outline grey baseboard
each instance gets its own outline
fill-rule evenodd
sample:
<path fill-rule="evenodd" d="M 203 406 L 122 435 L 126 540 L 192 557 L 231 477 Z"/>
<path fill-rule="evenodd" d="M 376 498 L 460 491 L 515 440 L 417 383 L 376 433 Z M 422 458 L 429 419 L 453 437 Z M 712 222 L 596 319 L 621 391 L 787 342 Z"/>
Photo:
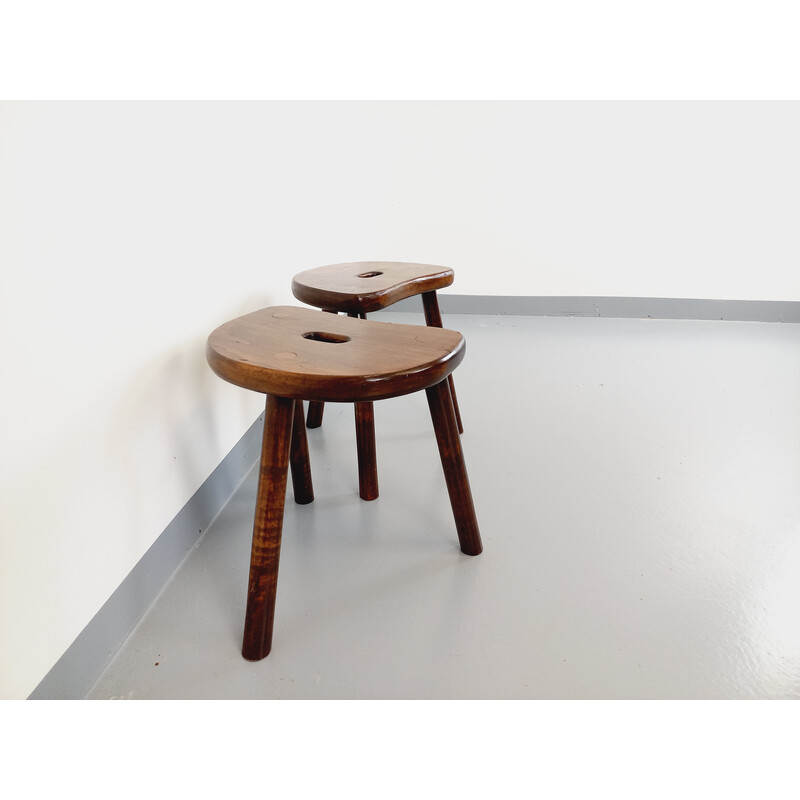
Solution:
<path fill-rule="evenodd" d="M 663 298 L 607 297 L 478 296 L 441 293 L 438 294 L 441 313 L 500 315 L 675 319 L 775 322 L 800 323 L 800 302 Z M 419 297 L 412 297 L 392 305 L 385 312 L 417 312 L 421 310 Z"/>
<path fill-rule="evenodd" d="M 259 457 L 263 427 L 263 413 L 185 505 L 63 655 L 42 680 L 28 699 L 83 699 L 185 558 L 231 497 Z"/>

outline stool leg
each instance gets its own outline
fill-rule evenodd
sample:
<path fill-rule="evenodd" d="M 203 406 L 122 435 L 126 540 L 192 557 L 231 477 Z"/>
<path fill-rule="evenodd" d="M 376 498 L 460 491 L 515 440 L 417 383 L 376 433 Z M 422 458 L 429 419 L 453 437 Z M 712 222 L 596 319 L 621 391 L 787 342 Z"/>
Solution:
<path fill-rule="evenodd" d="M 424 313 L 427 325 L 434 327 L 443 327 L 436 291 L 422 292 L 422 297 Z M 453 378 L 451 373 L 448 377 L 450 392 L 459 434 L 463 434 L 463 427 L 455 391 Z"/>
<path fill-rule="evenodd" d="M 267 399 L 254 526 L 242 653 L 244 659 L 256 661 L 266 657 L 271 649 L 280 549 L 291 435 L 295 400 L 268 395 Z"/>
<path fill-rule="evenodd" d="M 308 445 L 303 410 L 303 400 L 295 400 L 294 408 L 292 434 L 290 450 L 290 463 L 293 489 L 295 502 L 299 504 L 307 504 L 312 502 L 314 498 Z"/>
<path fill-rule="evenodd" d="M 482 545 L 476 517 L 459 435 L 457 431 L 455 415 L 448 382 L 444 380 L 426 390 L 427 397 L 455 521 L 461 549 L 466 555 L 479 555 L 482 551 Z"/>
<path fill-rule="evenodd" d="M 374 425 L 374 408 L 372 402 L 354 402 L 359 480 L 359 494 L 362 499 L 368 501 L 375 499 L 379 496 L 376 456 L 376 449 Z"/>
<path fill-rule="evenodd" d="M 321 427 L 324 409 L 324 402 L 314 401 L 309 401 L 307 420 L 306 424 L 308 428 L 312 428 L 313 429 Z M 337 310 L 323 309 L 326 313 L 338 314 Z"/>
<path fill-rule="evenodd" d="M 306 424 L 308 428 L 321 428 L 324 409 L 324 403 L 317 401 L 309 401 L 307 420 Z"/>
<path fill-rule="evenodd" d="M 366 501 L 376 500 L 379 495 L 374 424 L 374 408 L 372 402 L 359 402 L 355 404 L 356 439 L 359 477 L 359 496 Z M 367 319 L 366 314 L 351 312 L 348 317 Z"/>

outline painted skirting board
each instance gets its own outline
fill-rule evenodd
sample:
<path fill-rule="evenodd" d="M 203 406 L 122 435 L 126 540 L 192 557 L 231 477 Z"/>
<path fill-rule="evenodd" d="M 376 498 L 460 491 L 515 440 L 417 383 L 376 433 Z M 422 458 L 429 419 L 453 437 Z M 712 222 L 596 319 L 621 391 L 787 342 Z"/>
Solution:
<path fill-rule="evenodd" d="M 42 680 L 28 699 L 83 699 L 185 558 L 221 511 L 244 479 L 259 457 L 263 427 L 263 413 L 253 424 L 162 533 L 63 655 Z"/>
<path fill-rule="evenodd" d="M 800 301 L 767 301 L 621 297 L 576 297 L 476 296 L 452 294 L 438 292 L 441 313 L 501 315 L 671 319 L 777 322 L 800 323 Z M 412 297 L 395 304 L 384 310 L 403 312 L 418 311 L 422 307 L 418 297 Z"/>

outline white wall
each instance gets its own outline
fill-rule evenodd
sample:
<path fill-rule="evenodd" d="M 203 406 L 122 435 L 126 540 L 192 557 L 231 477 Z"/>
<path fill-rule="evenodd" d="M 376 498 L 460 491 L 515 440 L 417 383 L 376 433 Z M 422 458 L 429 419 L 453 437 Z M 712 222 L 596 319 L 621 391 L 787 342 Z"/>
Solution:
<path fill-rule="evenodd" d="M 800 103 L 767 103 L 499 104 L 416 106 L 408 115 L 394 107 L 381 111 L 389 134 L 386 148 L 397 165 L 395 186 L 398 216 L 389 234 L 399 250 L 457 267 L 456 292 L 472 294 L 625 296 L 800 301 L 800 192 Z"/>
<path fill-rule="evenodd" d="M 267 304 L 291 302 L 290 278 L 299 269 L 345 260 L 394 259 L 451 265 L 457 270 L 453 292 L 468 294 L 640 296 L 799 300 L 800 108 L 799 104 L 229 103 L 45 103 L 0 105 L 0 325 L 3 371 L 0 423 L 0 659 L 0 698 L 26 697 L 259 413 L 263 399 L 222 383 L 206 367 L 203 350 L 206 334 L 224 320 Z"/>

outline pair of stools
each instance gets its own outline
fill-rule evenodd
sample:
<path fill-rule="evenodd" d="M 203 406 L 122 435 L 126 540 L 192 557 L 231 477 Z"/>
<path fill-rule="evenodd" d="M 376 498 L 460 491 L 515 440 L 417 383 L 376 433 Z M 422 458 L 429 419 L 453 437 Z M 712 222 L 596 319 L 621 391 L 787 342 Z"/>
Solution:
<path fill-rule="evenodd" d="M 378 497 L 373 402 L 425 389 L 461 548 L 466 555 L 479 555 L 482 547 L 460 440 L 462 428 L 451 374 L 464 357 L 465 343 L 461 334 L 443 328 L 435 291 L 453 283 L 453 270 L 427 265 L 391 262 L 362 262 L 326 266 L 299 273 L 291 282 L 295 298 L 322 311 L 288 306 L 265 308 L 221 325 L 207 338 L 207 360 L 216 374 L 229 382 L 267 395 L 253 536 L 242 654 L 249 661 L 267 657 L 271 647 L 287 475 L 291 471 L 295 502 L 305 504 L 314 500 L 303 401 L 309 401 L 308 427 L 320 426 L 325 402 L 354 402 L 360 495 L 366 501 Z M 419 293 L 422 297 L 426 326 L 367 321 L 367 314 Z"/>

